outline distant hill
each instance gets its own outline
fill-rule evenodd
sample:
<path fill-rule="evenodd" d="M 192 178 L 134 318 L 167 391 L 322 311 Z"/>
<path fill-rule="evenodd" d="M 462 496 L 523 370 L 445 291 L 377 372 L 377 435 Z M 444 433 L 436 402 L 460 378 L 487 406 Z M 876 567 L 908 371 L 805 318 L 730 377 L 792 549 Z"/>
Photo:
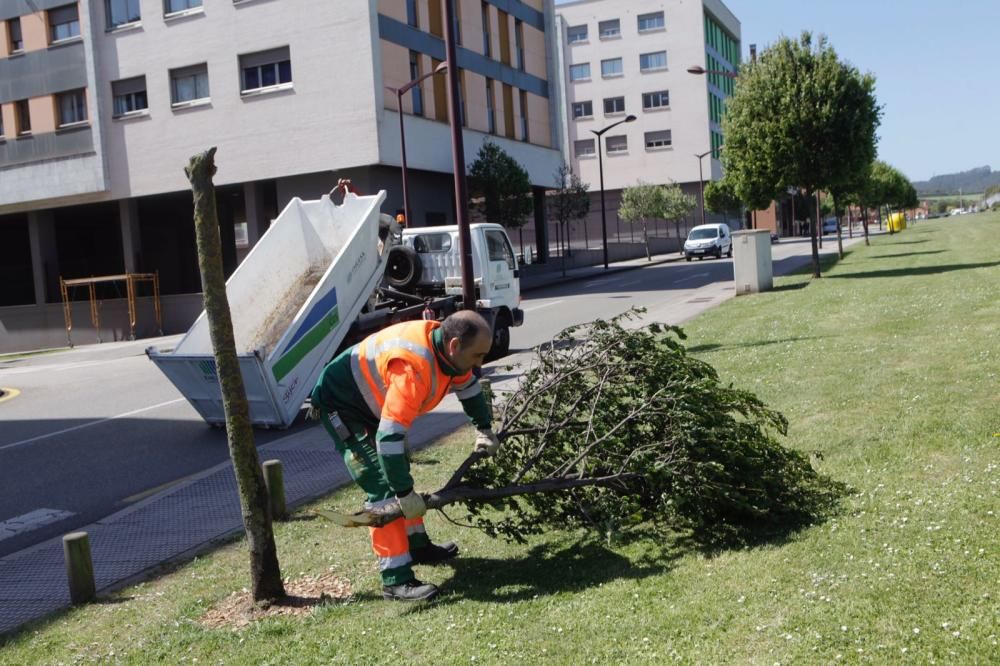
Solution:
<path fill-rule="evenodd" d="M 989 186 L 1000 184 L 1000 171 L 992 171 L 990 166 L 983 166 L 966 171 L 935 176 L 927 181 L 912 182 L 919 196 L 927 196 L 953 194 L 957 195 L 960 189 L 965 193 L 981 193 Z"/>

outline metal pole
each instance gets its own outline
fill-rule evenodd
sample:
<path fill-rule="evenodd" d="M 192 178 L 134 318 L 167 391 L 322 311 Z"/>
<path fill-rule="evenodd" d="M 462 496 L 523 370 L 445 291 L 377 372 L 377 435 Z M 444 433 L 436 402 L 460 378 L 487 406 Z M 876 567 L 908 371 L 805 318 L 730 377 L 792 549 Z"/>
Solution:
<path fill-rule="evenodd" d="M 445 12 L 445 39 L 449 100 L 448 113 L 451 135 L 456 211 L 459 233 L 463 295 L 463 308 L 468 309 L 475 309 L 476 305 L 472 258 L 471 237 L 467 206 L 467 191 L 464 156 L 464 148 L 459 106 L 459 73 L 456 56 L 454 11 L 453 0 L 443 0 Z"/>
<path fill-rule="evenodd" d="M 606 224 L 605 195 L 603 177 L 603 166 L 602 157 L 601 134 L 597 134 L 597 149 L 599 161 L 599 176 L 600 188 L 601 210 L 603 250 L 604 269 L 607 270 L 609 266 Z"/>
<path fill-rule="evenodd" d="M 412 224 L 410 216 L 410 208 L 408 194 L 407 165 L 405 143 L 405 138 L 404 119 L 402 105 L 402 96 L 405 92 L 397 88 L 396 93 L 400 132 L 401 164 L 402 186 L 404 217 L 404 222 L 408 227 Z"/>
<path fill-rule="evenodd" d="M 701 222 L 703 226 L 706 223 L 705 218 L 705 207 L 703 187 L 703 171 L 702 167 L 704 155 L 699 155 L 699 184 L 701 208 Z"/>

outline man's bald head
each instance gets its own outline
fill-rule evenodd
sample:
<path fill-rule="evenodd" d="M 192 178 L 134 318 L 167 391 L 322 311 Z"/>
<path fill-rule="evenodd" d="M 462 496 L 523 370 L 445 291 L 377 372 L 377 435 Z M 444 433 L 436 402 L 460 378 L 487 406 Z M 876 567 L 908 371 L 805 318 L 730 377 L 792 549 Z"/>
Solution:
<path fill-rule="evenodd" d="M 481 336 L 492 338 L 492 330 L 490 324 L 479 314 L 472 310 L 461 310 L 450 315 L 444 319 L 441 326 L 443 338 L 446 342 L 452 339 L 458 339 L 462 347 L 468 346 Z"/>
<path fill-rule="evenodd" d="M 464 372 L 476 367 L 481 366 L 492 345 L 493 334 L 489 323 L 480 315 L 474 311 L 468 310 L 462 310 L 451 315 L 444 319 L 441 326 L 441 331 L 446 352 L 449 359 L 456 368 Z"/>

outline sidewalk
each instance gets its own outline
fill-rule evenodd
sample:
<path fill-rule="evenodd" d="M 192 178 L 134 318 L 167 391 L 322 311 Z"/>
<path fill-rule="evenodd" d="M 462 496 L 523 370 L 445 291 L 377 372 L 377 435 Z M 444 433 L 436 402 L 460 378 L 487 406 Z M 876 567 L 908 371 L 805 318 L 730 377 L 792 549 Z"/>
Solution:
<path fill-rule="evenodd" d="M 97 592 L 106 593 L 146 578 L 163 565 L 187 560 L 244 531 L 232 463 L 225 462 L 158 494 L 80 529 L 89 534 Z M 0 559 L 0 634 L 11 631 L 25 623 L 70 606 L 61 538 L 55 538 Z M 277 458 L 283 463 L 287 506 L 296 507 L 350 483 L 349 475 L 321 427 L 312 427 L 259 447 L 260 461 Z M 418 420 L 411 432 L 411 444 L 418 450 L 467 423 L 455 396 L 449 395 L 435 412 Z M 568 270 L 565 278 L 559 270 L 537 276 L 528 284 L 522 284 L 523 292 L 565 282 L 681 260 L 682 255 L 670 254 L 618 262 L 606 269 L 601 265 Z M 493 383 L 499 390 L 517 383 L 516 374 Z M 505 358 L 501 365 L 516 364 L 521 355 Z M 794 264 L 808 264 L 809 256 L 803 255 Z"/>

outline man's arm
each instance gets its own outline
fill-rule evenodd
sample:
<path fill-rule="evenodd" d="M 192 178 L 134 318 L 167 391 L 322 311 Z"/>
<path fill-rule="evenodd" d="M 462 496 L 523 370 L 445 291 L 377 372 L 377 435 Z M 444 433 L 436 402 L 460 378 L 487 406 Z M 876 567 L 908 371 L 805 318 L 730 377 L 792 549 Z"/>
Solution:
<path fill-rule="evenodd" d="M 386 396 L 376 434 L 376 445 L 379 462 L 393 492 L 398 495 L 405 495 L 412 489 L 414 484 L 410 471 L 404 443 L 408 431 L 413 421 L 419 414 L 420 407 L 426 398 L 427 388 L 422 380 L 410 364 L 400 359 L 390 361 L 387 378 L 388 382 Z"/>
<path fill-rule="evenodd" d="M 471 371 L 465 375 L 455 379 L 453 383 L 453 390 L 460 402 L 465 413 L 478 430 L 490 430 L 492 426 L 492 417 L 483 392 L 477 377 Z"/>

